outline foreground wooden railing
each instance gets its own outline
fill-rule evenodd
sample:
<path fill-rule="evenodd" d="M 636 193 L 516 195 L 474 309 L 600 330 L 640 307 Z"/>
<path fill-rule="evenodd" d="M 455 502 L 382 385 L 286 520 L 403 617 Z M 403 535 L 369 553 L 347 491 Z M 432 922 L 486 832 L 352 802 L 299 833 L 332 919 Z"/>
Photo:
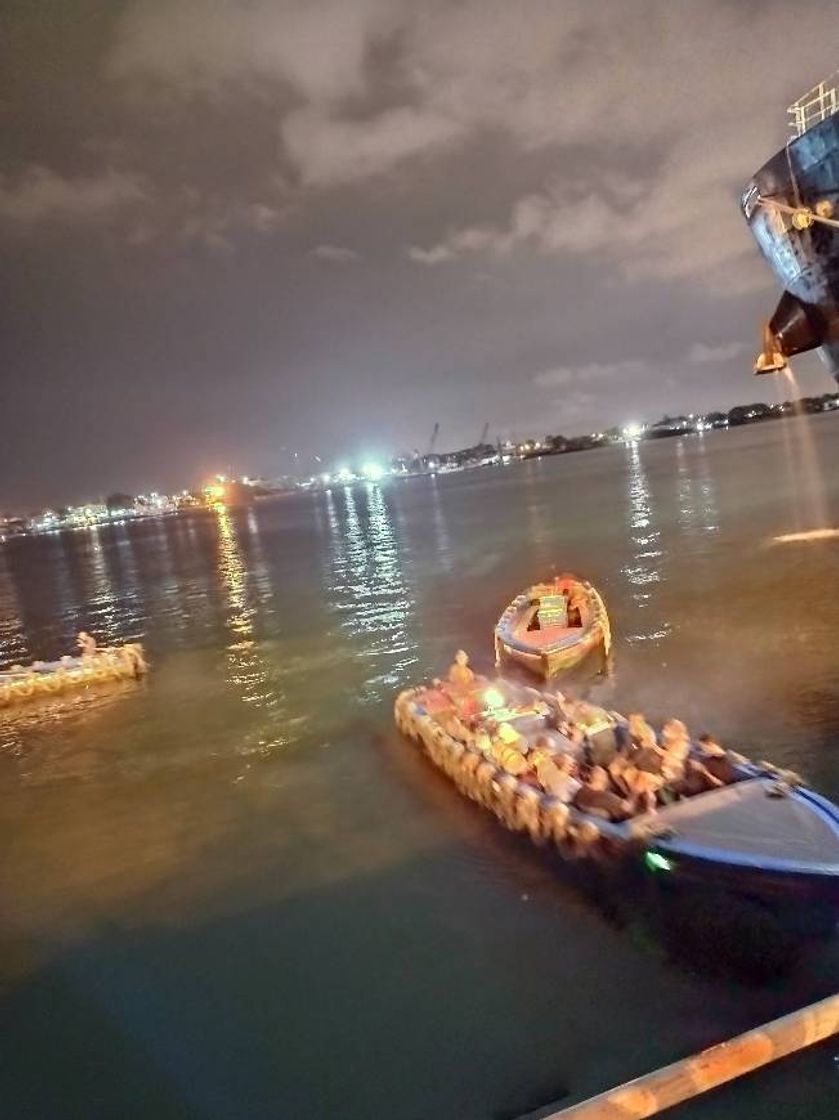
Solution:
<path fill-rule="evenodd" d="M 770 1063 L 839 1033 L 839 993 L 757 1028 L 578 1104 L 546 1116 L 542 1120 L 642 1120 Z"/>

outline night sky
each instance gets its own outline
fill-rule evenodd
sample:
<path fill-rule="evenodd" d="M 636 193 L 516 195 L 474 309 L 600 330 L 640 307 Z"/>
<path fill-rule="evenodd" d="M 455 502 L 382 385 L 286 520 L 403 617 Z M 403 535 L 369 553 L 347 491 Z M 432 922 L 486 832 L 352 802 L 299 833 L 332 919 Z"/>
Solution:
<path fill-rule="evenodd" d="M 614 424 L 773 398 L 775 383 L 750 377 L 760 322 L 773 310 L 779 293 L 737 209 L 748 177 L 786 141 L 786 105 L 836 68 L 835 2 L 514 0 L 5 0 L 0 15 L 0 238 L 3 263 L 0 314 L 0 509 L 24 511 L 42 504 L 91 499 L 108 491 L 192 486 L 217 469 L 275 475 L 316 469 L 315 454 L 328 466 L 427 447 L 434 421 L 440 420 L 439 451 L 476 442 L 486 420 L 493 436 L 574 434 Z M 826 392 L 834 385 L 814 358 L 797 364 L 804 392 Z"/>

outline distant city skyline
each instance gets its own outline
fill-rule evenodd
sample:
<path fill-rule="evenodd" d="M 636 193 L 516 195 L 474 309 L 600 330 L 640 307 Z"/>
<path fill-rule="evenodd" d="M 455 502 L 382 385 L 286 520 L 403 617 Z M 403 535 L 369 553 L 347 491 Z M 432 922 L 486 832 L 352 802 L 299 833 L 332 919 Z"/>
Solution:
<path fill-rule="evenodd" d="M 670 410 L 701 413 L 748 399 L 774 400 L 775 384 L 749 381 L 762 320 L 779 295 L 739 213 L 739 196 L 754 170 L 784 144 L 787 104 L 837 67 L 831 3 L 811 2 L 807 18 L 780 0 L 675 5 L 663 0 L 530 0 L 523 8 L 503 0 L 269 0 L 201 6 L 187 0 L 17 6 L 4 14 L 0 50 L 0 249 L 4 255 L 0 329 L 0 509 L 29 509 L 95 494 L 104 476 L 119 490 L 163 490 L 227 467 L 272 477 L 293 472 L 296 456 L 382 458 L 425 446 L 435 421 L 450 448 L 475 443 L 485 422 L 496 436 L 592 431 Z M 812 356 L 796 364 L 803 394 L 829 391 L 833 384 Z M 784 58 L 768 80 L 767 59 Z"/>
<path fill-rule="evenodd" d="M 253 473 L 208 474 L 199 484 L 141 491 L 134 495 L 113 487 L 70 503 L 54 502 L 26 510 L 0 509 L 0 530 L 4 520 L 28 519 L 41 522 L 40 529 L 50 529 L 56 511 L 65 511 L 63 519 L 70 525 L 92 523 L 108 518 L 107 509 L 119 499 L 119 506 L 137 505 L 142 516 L 174 512 L 199 500 L 211 502 L 220 497 L 226 484 L 257 491 L 291 489 L 308 483 L 322 486 L 339 485 L 361 480 L 376 481 L 408 471 L 427 473 L 438 469 L 434 463 L 456 465 L 490 463 L 482 449 L 497 448 L 503 464 L 518 456 L 522 458 L 595 448 L 607 443 L 634 442 L 666 433 L 690 435 L 733 424 L 789 415 L 793 410 L 803 412 L 833 411 L 839 409 L 839 391 L 819 394 L 785 399 L 768 406 L 758 396 L 725 410 L 714 409 L 704 413 L 665 413 L 655 420 L 645 418 L 591 432 L 529 434 L 513 439 L 487 435 L 489 440 L 459 448 L 416 449 L 391 456 L 373 457 L 358 453 L 333 460 L 317 456 L 310 471 L 302 464 L 299 473 L 270 477 Z M 433 442 L 439 432 L 432 430 Z"/>

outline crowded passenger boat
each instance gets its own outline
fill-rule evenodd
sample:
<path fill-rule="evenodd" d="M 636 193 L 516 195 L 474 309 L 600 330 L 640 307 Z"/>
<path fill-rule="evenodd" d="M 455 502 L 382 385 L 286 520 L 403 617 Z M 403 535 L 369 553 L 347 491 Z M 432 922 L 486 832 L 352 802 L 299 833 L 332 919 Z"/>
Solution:
<path fill-rule="evenodd" d="M 0 709 L 39 697 L 55 696 L 68 690 L 90 685 L 141 678 L 148 670 L 142 645 L 133 643 L 110 647 L 99 647 L 92 636 L 82 630 L 76 640 L 78 656 L 67 655 L 53 662 L 36 661 L 28 666 L 15 665 L 0 672 Z"/>
<path fill-rule="evenodd" d="M 610 624 L 603 599 L 592 585 L 570 574 L 555 576 L 551 581 L 533 585 L 514 598 L 501 615 L 494 631 L 496 660 L 515 662 L 545 679 L 578 665 L 593 651 L 601 647 L 608 656 L 611 642 Z"/>
<path fill-rule="evenodd" d="M 466 796 L 488 808 L 505 827 L 528 833 L 535 843 L 556 845 L 563 858 L 634 856 L 649 868 L 734 887 L 760 896 L 812 898 L 839 908 L 839 808 L 806 787 L 800 776 L 726 749 L 706 733 L 694 739 L 682 721 L 670 718 L 657 732 L 639 712 L 626 717 L 554 691 L 542 691 L 499 678 L 492 680 L 474 674 L 464 651 L 458 651 L 446 679 L 400 693 L 394 706 L 399 730 L 415 740 Z"/>

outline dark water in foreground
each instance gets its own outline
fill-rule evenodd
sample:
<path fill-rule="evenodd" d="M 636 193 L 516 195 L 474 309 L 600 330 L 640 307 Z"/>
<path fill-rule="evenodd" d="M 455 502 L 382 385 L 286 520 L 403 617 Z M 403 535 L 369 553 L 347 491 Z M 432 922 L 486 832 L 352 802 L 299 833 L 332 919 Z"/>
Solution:
<path fill-rule="evenodd" d="M 82 625 L 108 641 L 143 637 L 154 667 L 148 683 L 0 715 L 0 1115 L 12 1117 L 349 1117 L 499 1117 L 593 1093 L 830 992 L 839 987 L 839 949 L 814 949 L 789 976 L 755 988 L 668 963 L 663 947 L 633 924 L 621 929 L 553 872 L 545 858 L 464 801 L 391 730 L 391 700 L 398 687 L 437 672 L 461 643 L 488 667 L 494 618 L 512 594 L 556 565 L 588 574 L 607 597 L 616 636 L 615 679 L 596 685 L 594 695 L 657 719 L 676 714 L 755 755 L 800 769 L 825 793 L 839 800 L 839 542 L 771 545 L 772 536 L 797 529 L 796 484 L 784 462 L 785 424 L 776 424 L 453 476 L 299 496 L 244 511 L 8 543 L 0 552 L 0 665 L 63 652 Z M 677 1113 L 686 1116 L 828 1117 L 838 1096 L 837 1045 L 827 1045 Z M 839 418 L 813 421 L 834 524 L 839 524 Z"/>

